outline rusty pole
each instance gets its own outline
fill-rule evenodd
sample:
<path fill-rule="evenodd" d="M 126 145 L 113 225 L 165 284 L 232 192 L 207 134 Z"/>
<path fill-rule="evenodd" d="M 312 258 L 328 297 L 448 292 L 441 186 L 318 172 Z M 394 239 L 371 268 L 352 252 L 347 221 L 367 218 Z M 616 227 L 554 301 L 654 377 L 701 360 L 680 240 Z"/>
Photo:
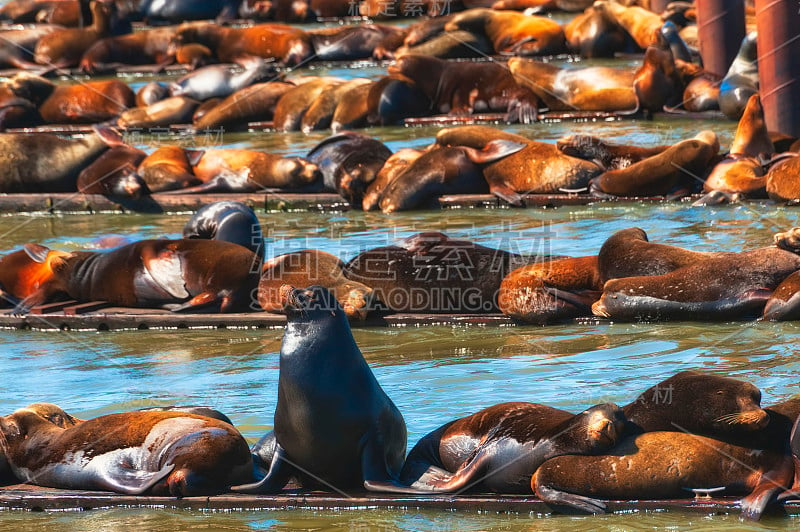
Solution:
<path fill-rule="evenodd" d="M 700 45 L 700 51 L 705 70 L 721 76 L 725 75 L 737 53 L 741 42 L 745 34 L 745 12 L 743 0 L 697 0 L 698 34 Z"/>
<path fill-rule="evenodd" d="M 650 10 L 656 13 L 661 14 L 669 3 L 674 0 L 650 0 Z"/>
<path fill-rule="evenodd" d="M 755 0 L 758 37 L 757 41 L 760 92 L 768 130 L 795 136 L 800 138 L 800 4 L 797 0 Z"/>

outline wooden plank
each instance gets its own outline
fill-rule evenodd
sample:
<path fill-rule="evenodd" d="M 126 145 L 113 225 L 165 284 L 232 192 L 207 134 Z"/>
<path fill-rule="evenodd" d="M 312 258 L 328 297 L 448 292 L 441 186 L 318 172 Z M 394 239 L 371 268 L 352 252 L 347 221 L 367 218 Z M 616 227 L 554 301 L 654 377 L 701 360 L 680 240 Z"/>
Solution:
<path fill-rule="evenodd" d="M 95 301 L 93 302 L 88 302 L 64 307 L 63 311 L 65 315 L 72 316 L 84 314 L 89 312 L 93 312 L 111 306 L 107 301 Z"/>
<path fill-rule="evenodd" d="M 473 124 L 506 123 L 505 113 L 480 113 L 466 116 L 444 115 L 436 115 L 432 116 L 408 118 L 404 119 L 404 125 L 416 127 L 431 126 L 453 126 Z M 539 113 L 538 121 L 548 123 L 567 121 L 585 122 L 592 121 L 614 121 L 626 118 L 633 120 L 633 116 L 619 113 L 607 112 L 584 111 L 554 112 Z"/>
<path fill-rule="evenodd" d="M 23 484 L 0 488 L 0 507 L 8 509 L 44 510 L 88 509 L 117 507 L 140 508 L 162 508 L 241 511 L 295 509 L 350 509 L 371 508 L 431 510 L 474 512 L 534 513 L 545 514 L 551 513 L 550 509 L 533 495 L 509 495 L 487 494 L 463 495 L 386 495 L 373 493 L 355 492 L 348 497 L 318 492 L 289 491 L 274 495 L 225 494 L 205 497 L 188 497 L 184 498 L 124 495 L 115 493 L 45 488 Z M 610 512 L 652 511 L 674 511 L 703 514 L 720 513 L 738 514 L 740 510 L 739 498 L 697 499 L 608 501 L 607 505 Z M 787 515 L 800 515 L 800 503 L 791 500 L 784 505 Z"/>
<path fill-rule="evenodd" d="M 67 301 L 57 302 L 41 305 L 35 306 L 30 309 L 30 313 L 36 315 L 48 314 L 61 311 L 70 305 L 73 305 L 79 302 L 73 300 L 69 300 Z"/>

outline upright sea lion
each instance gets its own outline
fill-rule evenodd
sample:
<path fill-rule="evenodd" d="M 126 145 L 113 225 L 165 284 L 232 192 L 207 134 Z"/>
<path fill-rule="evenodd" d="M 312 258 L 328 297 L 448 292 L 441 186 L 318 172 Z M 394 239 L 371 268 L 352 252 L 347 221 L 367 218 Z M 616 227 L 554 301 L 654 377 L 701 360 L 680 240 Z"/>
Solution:
<path fill-rule="evenodd" d="M 124 111 L 135 104 L 135 95 L 127 84 L 118 80 L 100 81 L 90 81 L 66 85 L 58 85 L 44 78 L 26 73 L 19 73 L 12 78 L 9 87 L 14 93 L 36 104 L 40 115 L 46 123 L 63 124 L 90 124 L 103 122 L 117 117 Z"/>
<path fill-rule="evenodd" d="M 757 34 L 753 32 L 745 36 L 738 53 L 731 66 L 720 84 L 719 103 L 721 111 L 731 120 L 738 120 L 742 115 L 749 99 L 752 95 L 758 93 L 759 87 L 757 48 Z"/>
<path fill-rule="evenodd" d="M 637 101 L 638 110 L 653 113 L 663 111 L 665 106 L 674 106 L 680 103 L 684 88 L 674 62 L 674 59 L 670 50 L 650 45 L 646 50 L 642 66 L 636 71 L 633 86 Z"/>
<path fill-rule="evenodd" d="M 204 205 L 188 220 L 183 229 L 183 239 L 199 239 L 218 240 L 238 244 L 249 249 L 259 257 L 263 257 L 263 236 L 260 223 L 252 208 L 241 202 L 227 200 L 229 201 L 219 201 Z"/>
<path fill-rule="evenodd" d="M 517 82 L 533 91 L 549 109 L 565 111 L 585 110 L 590 111 L 629 111 L 637 108 L 637 99 L 633 87 L 635 76 L 631 69 L 617 69 L 609 67 L 563 68 L 531 59 L 521 58 L 511 58 L 508 62 L 508 67 Z"/>
<path fill-rule="evenodd" d="M 326 189 L 336 191 L 356 208 L 360 208 L 366 190 L 391 154 L 390 150 L 380 141 L 359 133 L 345 132 L 326 138 L 316 146 L 306 155 L 306 159 L 316 164 L 323 176 L 323 182 Z"/>
<path fill-rule="evenodd" d="M 545 259 L 540 256 L 526 256 L 486 247 L 469 241 L 452 239 L 441 233 L 418 233 L 397 245 L 378 247 L 361 253 L 347 263 L 345 274 L 348 278 L 374 288 L 375 298 L 395 312 L 435 313 L 480 313 L 495 312 L 497 308 L 497 292 L 504 276 L 517 267 Z"/>
<path fill-rule="evenodd" d="M 598 454 L 614 446 L 623 433 L 624 417 L 620 408 L 610 402 L 595 406 L 577 415 L 558 409 L 535 403 L 502 403 L 482 410 L 469 416 L 449 422 L 425 436 L 416 444 L 407 457 L 402 474 L 403 481 L 418 489 L 434 492 L 459 492 L 475 487 L 497 493 L 530 493 L 532 475 L 542 463 L 556 456 L 569 455 Z"/>
<path fill-rule="evenodd" d="M 274 445 L 265 450 L 271 458 L 266 476 L 258 483 L 234 488 L 235 491 L 266 493 L 281 491 L 292 476 L 299 479 L 304 488 L 320 487 L 344 490 L 364 487 L 370 490 L 373 482 L 384 483 L 396 482 L 403 464 L 406 446 L 406 428 L 402 415 L 379 385 L 354 340 L 346 317 L 333 295 L 322 287 L 316 286 L 303 290 L 285 289 L 285 308 L 288 320 L 281 349 L 277 404 L 274 420 Z"/>
<path fill-rule="evenodd" d="M 436 58 L 417 55 L 406 55 L 401 57 L 387 69 L 390 75 L 402 77 L 411 81 L 421 89 L 439 113 L 460 114 L 469 114 L 482 111 L 507 112 L 506 120 L 513 122 L 531 123 L 538 115 L 539 99 L 530 89 L 519 86 L 507 69 L 493 62 L 485 63 L 454 63 Z"/>
<path fill-rule="evenodd" d="M 96 0 L 91 3 L 92 25 L 84 28 L 69 28 L 55 31 L 41 37 L 35 46 L 34 57 L 35 62 L 41 65 L 52 66 L 59 68 L 64 68 L 77 66 L 86 50 L 99 40 L 110 35 L 111 18 L 115 4 Z"/>
<path fill-rule="evenodd" d="M 560 24 L 548 18 L 524 14 L 514 11 L 508 11 L 482 8 L 466 10 L 454 16 L 444 27 L 445 31 L 464 30 L 483 33 L 492 43 L 496 53 L 510 52 L 516 55 L 555 55 L 566 51 L 566 42 L 564 32 Z"/>
<path fill-rule="evenodd" d="M 533 141 L 486 126 L 464 126 L 440 130 L 437 134 L 436 141 L 439 146 L 465 146 L 483 150 L 492 140 L 508 140 L 527 144 L 523 149 L 509 156 L 484 166 L 483 174 L 492 193 L 512 204 L 520 204 L 524 193 L 555 193 L 562 189 L 576 189 L 587 186 L 591 178 L 601 173 L 601 169 L 594 163 L 566 155 L 551 144 Z"/>
<path fill-rule="evenodd" d="M 3 436 L 3 450 L 14 474 L 22 481 L 55 488 L 114 491 L 127 494 L 149 493 L 155 495 L 188 496 L 209 495 L 224 492 L 230 486 L 252 478 L 252 459 L 245 441 L 234 427 L 215 419 L 176 412 L 134 412 L 106 415 L 66 428 L 60 428 L 29 409 L 22 409 L 0 420 L 0 430 Z"/>
<path fill-rule="evenodd" d="M 226 312 L 250 309 L 254 301 L 252 297 L 257 286 L 260 261 L 250 250 L 228 242 L 204 240 L 143 240 L 104 253 L 82 251 L 69 253 L 53 252 L 42 246 L 25 245 L 25 249 L 34 260 L 47 264 L 50 275 L 37 289 L 18 304 L 13 312 L 21 313 L 63 294 L 81 302 L 106 301 L 117 306 L 140 307 L 168 306 L 175 311 L 210 305 L 218 305 L 221 312 Z"/>
<path fill-rule="evenodd" d="M 345 276 L 345 264 L 338 258 L 331 254 L 316 250 L 302 250 L 273 257 L 264 263 L 258 289 L 258 300 L 260 307 L 269 312 L 283 312 L 284 306 L 282 287 L 286 285 L 302 284 L 322 286 L 333 294 L 350 320 L 364 320 L 372 309 L 373 290 L 366 285 L 349 279 Z"/>
<path fill-rule="evenodd" d="M 763 110 L 759 95 L 754 93 L 750 98 L 740 120 L 728 155 L 712 169 L 704 184 L 704 191 L 719 191 L 729 194 L 742 194 L 752 197 L 763 197 L 766 192 L 765 168 L 762 162 L 773 154 L 774 147 L 766 127 Z"/>
<path fill-rule="evenodd" d="M 46 133 L 20 134 L 4 133 L 0 135 L 0 166 L 3 170 L 0 180 L 0 191 L 5 193 L 26 192 L 76 192 L 76 180 L 79 172 L 111 145 L 123 144 L 122 139 L 117 133 L 107 128 L 96 128 L 94 133 L 83 138 L 69 139 Z"/>

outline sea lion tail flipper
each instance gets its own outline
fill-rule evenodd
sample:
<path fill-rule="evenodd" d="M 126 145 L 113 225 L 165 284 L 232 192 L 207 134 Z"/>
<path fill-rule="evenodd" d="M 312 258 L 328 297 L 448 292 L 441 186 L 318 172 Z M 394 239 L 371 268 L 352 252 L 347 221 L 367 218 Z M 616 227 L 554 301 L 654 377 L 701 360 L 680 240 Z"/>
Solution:
<path fill-rule="evenodd" d="M 521 150 L 526 146 L 525 144 L 508 140 L 494 140 L 486 144 L 481 150 L 464 146 L 461 147 L 470 160 L 477 164 L 484 164 L 494 162 L 508 156 Z"/>
<path fill-rule="evenodd" d="M 741 500 L 742 518 L 750 520 L 759 520 L 762 514 L 771 503 L 776 502 L 777 498 L 785 490 L 776 482 L 772 480 L 768 482 L 763 482 L 753 490 L 754 491 Z"/>
<path fill-rule="evenodd" d="M 512 205 L 517 206 L 523 206 L 523 196 L 515 191 L 505 184 L 499 184 L 489 183 L 490 187 L 490 192 L 494 195 Z"/>
<path fill-rule="evenodd" d="M 34 261 L 38 263 L 45 263 L 50 249 L 44 246 L 38 244 L 32 243 L 26 243 L 23 248 L 28 257 Z"/>
<path fill-rule="evenodd" d="M 207 182 L 191 187 L 164 192 L 164 194 L 190 194 L 214 192 L 250 192 L 257 189 L 254 183 L 249 180 L 249 168 L 245 168 L 239 171 L 221 170 L 217 176 Z"/>
<path fill-rule="evenodd" d="M 97 135 L 110 147 L 121 146 L 128 146 L 121 134 L 117 130 L 107 126 L 95 125 L 92 128 Z"/>
<path fill-rule="evenodd" d="M 584 496 L 561 491 L 545 486 L 537 485 L 535 490 L 538 497 L 549 506 L 562 513 L 575 513 L 574 510 L 578 510 L 590 514 L 601 514 L 606 512 L 606 506 L 602 501 Z"/>
<path fill-rule="evenodd" d="M 203 292 L 193 297 L 182 304 L 168 306 L 169 310 L 173 312 L 179 312 L 190 309 L 195 309 L 207 306 L 212 305 L 219 301 L 224 308 L 225 302 L 230 299 L 230 294 L 228 290 L 224 290 L 219 293 L 207 292 Z"/>
<path fill-rule="evenodd" d="M 147 471 L 139 469 L 134 469 L 128 466 L 125 461 L 120 460 L 113 463 L 106 464 L 99 479 L 100 484 L 106 489 L 120 493 L 132 495 L 138 495 L 143 493 L 170 474 L 174 468 L 174 464 L 167 464 L 158 471 Z"/>
<path fill-rule="evenodd" d="M 194 167 L 194 166 L 198 165 L 206 150 L 198 149 L 185 149 L 184 153 L 190 166 Z"/>
<path fill-rule="evenodd" d="M 268 473 L 260 480 L 254 483 L 232 486 L 230 489 L 235 492 L 253 494 L 259 494 L 276 493 L 283 489 L 295 470 L 288 459 L 286 452 L 281 445 L 276 443 L 274 452 Z"/>

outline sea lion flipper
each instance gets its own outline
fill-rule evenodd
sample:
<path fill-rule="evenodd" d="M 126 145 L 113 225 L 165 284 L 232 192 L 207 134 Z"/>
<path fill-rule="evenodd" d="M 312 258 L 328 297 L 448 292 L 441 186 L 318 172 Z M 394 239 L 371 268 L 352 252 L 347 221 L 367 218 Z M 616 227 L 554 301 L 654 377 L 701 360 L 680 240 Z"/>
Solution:
<path fill-rule="evenodd" d="M 283 489 L 295 470 L 289 461 L 285 450 L 280 444 L 276 443 L 274 452 L 268 473 L 260 480 L 254 483 L 232 486 L 230 489 L 235 492 L 253 494 L 261 494 L 276 493 Z"/>
<path fill-rule="evenodd" d="M 539 498 L 549 506 L 551 506 L 563 513 L 572 513 L 568 510 L 579 510 L 591 514 L 601 514 L 606 512 L 606 506 L 602 501 L 579 495 L 565 492 L 544 486 L 536 485 L 536 493 Z"/>
<path fill-rule="evenodd" d="M 512 188 L 505 184 L 495 184 L 490 182 L 490 192 L 494 195 L 512 205 L 517 206 L 522 206 L 523 202 L 523 196 L 512 189 Z"/>
<path fill-rule="evenodd" d="M 497 139 L 489 142 L 480 150 L 464 146 L 461 147 L 472 162 L 479 164 L 491 163 L 521 150 L 527 146 L 525 144 L 508 140 Z"/>
<path fill-rule="evenodd" d="M 179 312 L 190 309 L 194 309 L 214 304 L 215 303 L 220 300 L 220 295 L 212 292 L 202 292 L 182 304 L 176 305 L 169 305 L 168 308 L 171 312 Z"/>
<path fill-rule="evenodd" d="M 123 459 L 116 462 L 107 464 L 102 470 L 102 475 L 99 480 L 100 484 L 105 488 L 112 491 L 132 495 L 138 495 L 143 493 L 170 474 L 174 468 L 174 464 L 167 464 L 158 471 L 147 471 L 139 469 L 133 469 Z"/>
<path fill-rule="evenodd" d="M 741 500 L 742 518 L 750 520 L 758 520 L 770 503 L 774 502 L 779 494 L 784 491 L 782 486 L 781 486 L 773 480 L 771 480 L 758 486 L 748 495 Z"/>
<path fill-rule="evenodd" d="M 22 247 L 29 258 L 38 263 L 42 263 L 46 262 L 47 256 L 50 250 L 46 247 L 38 244 L 32 243 L 27 243 Z"/>

